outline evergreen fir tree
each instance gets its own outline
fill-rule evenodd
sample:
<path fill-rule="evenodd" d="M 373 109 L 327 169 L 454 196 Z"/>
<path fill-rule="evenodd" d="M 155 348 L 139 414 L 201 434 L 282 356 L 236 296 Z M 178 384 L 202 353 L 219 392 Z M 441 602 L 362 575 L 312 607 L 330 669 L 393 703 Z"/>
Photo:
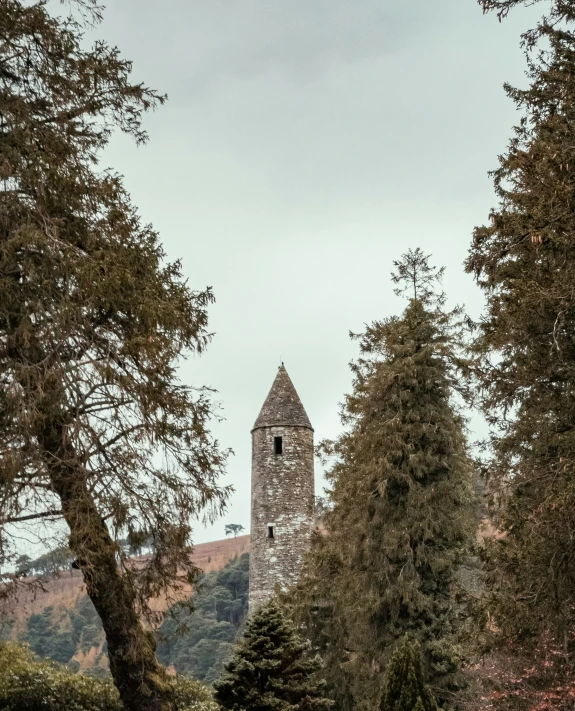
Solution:
<path fill-rule="evenodd" d="M 317 678 L 322 665 L 319 657 L 310 655 L 310 642 L 297 635 L 295 629 L 285 616 L 277 603 L 272 600 L 259 608 L 247 622 L 245 633 L 226 668 L 226 673 L 215 685 L 215 698 L 223 708 L 233 711 L 304 711 L 321 711 L 329 709 L 333 702 L 324 697 L 325 682 Z"/>
<path fill-rule="evenodd" d="M 492 456 L 489 467 L 494 517 L 504 534 L 488 546 L 489 579 L 492 591 L 490 610 L 504 638 L 533 651 L 533 660 L 543 655 L 534 651 L 543 639 L 559 647 L 564 665 L 575 663 L 575 345 L 575 141 L 575 32 L 571 29 L 575 16 L 575 3 L 559 0 L 551 4 L 551 15 L 525 38 L 540 41 L 535 54 L 527 41 L 529 89 L 520 90 L 507 86 L 507 92 L 524 115 L 493 177 L 500 204 L 491 212 L 488 225 L 476 229 L 467 265 L 484 291 L 488 301 L 475 346 L 482 405 L 492 425 Z"/>
<path fill-rule="evenodd" d="M 420 645 L 416 642 L 410 642 L 406 636 L 397 646 L 393 653 L 387 668 L 380 707 L 380 711 L 435 711 L 437 707 L 431 691 L 424 678 Z"/>
<path fill-rule="evenodd" d="M 452 398 L 457 376 L 457 323 L 459 311 L 445 312 L 444 297 L 433 292 L 442 272 L 431 267 L 428 257 L 418 249 L 403 256 L 393 277 L 399 292 L 409 290 L 410 301 L 403 315 L 370 324 L 360 338 L 361 358 L 351 366 L 354 374 L 353 392 L 347 397 L 341 413 L 345 431 L 335 442 L 322 443 L 323 453 L 336 458 L 327 475 L 332 485 L 330 496 L 333 508 L 323 517 L 327 535 L 315 537 L 309 559 L 294 594 L 294 616 L 303 623 L 325 659 L 328 685 L 339 709 L 351 709 L 359 704 L 376 709 L 383 669 L 397 640 L 407 633 L 421 641 L 426 668 L 442 702 L 463 684 L 459 655 L 453 639 L 456 614 L 457 569 L 472 543 L 475 522 L 472 503 L 472 465 L 468 455 L 462 419 Z"/>

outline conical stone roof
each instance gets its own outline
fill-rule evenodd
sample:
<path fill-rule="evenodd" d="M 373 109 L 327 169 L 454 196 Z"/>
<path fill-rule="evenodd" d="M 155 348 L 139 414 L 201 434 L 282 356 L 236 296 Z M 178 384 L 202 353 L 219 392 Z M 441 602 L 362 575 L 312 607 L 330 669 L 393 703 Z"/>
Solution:
<path fill-rule="evenodd" d="M 273 384 L 254 425 L 253 429 L 281 425 L 306 427 L 313 430 L 311 424 L 294 386 L 282 362 Z"/>

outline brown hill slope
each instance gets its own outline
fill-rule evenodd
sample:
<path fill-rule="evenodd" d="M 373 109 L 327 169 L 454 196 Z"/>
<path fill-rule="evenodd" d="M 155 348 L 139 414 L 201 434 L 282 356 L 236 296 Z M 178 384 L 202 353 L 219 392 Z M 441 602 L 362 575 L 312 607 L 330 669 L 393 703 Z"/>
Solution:
<path fill-rule="evenodd" d="M 85 588 L 80 571 L 75 570 L 64 573 L 48 581 L 45 591 L 22 592 L 18 600 L 9 611 L 14 621 L 12 636 L 18 636 L 24 627 L 28 618 L 34 614 L 41 614 L 47 607 L 52 607 L 56 615 L 73 607 L 81 596 L 85 595 Z M 195 564 L 206 573 L 223 568 L 228 561 L 250 551 L 250 535 L 246 535 L 195 545 L 192 558 Z M 158 600 L 151 606 L 157 611 L 162 611 L 166 608 L 164 601 Z M 145 560 L 147 556 L 143 556 L 134 560 Z"/>

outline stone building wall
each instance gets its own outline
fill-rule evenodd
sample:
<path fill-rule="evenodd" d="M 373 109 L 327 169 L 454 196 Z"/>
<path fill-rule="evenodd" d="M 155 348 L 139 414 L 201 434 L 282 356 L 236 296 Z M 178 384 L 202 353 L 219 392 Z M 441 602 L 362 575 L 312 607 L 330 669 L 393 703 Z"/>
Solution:
<path fill-rule="evenodd" d="M 250 569 L 250 609 L 272 596 L 276 586 L 284 590 L 297 579 L 302 563 L 303 554 L 308 549 L 313 523 L 314 473 L 313 431 L 310 426 L 276 425 L 254 429 L 252 433 L 252 501 Z M 282 437 L 283 454 L 275 454 L 274 437 Z M 269 537 L 269 526 L 273 526 L 273 538 Z"/>

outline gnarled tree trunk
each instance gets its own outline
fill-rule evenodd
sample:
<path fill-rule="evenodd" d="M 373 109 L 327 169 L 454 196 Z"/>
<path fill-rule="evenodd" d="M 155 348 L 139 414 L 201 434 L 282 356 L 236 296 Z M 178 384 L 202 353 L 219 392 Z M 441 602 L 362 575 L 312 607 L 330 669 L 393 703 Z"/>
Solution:
<path fill-rule="evenodd" d="M 51 484 L 61 503 L 63 516 L 70 530 L 69 545 L 72 552 L 77 556 L 89 596 L 102 622 L 106 637 L 111 672 L 123 703 L 129 711 L 175 711 L 175 706 L 171 699 L 171 690 L 165 670 L 155 657 L 155 639 L 143 626 L 136 611 L 136 596 L 130 581 L 120 573 L 116 560 L 116 544 L 110 535 L 104 520 L 98 511 L 88 488 L 82 466 L 76 459 L 74 449 L 66 440 L 66 428 L 63 423 L 47 417 L 38 438 L 46 454 Z"/>

